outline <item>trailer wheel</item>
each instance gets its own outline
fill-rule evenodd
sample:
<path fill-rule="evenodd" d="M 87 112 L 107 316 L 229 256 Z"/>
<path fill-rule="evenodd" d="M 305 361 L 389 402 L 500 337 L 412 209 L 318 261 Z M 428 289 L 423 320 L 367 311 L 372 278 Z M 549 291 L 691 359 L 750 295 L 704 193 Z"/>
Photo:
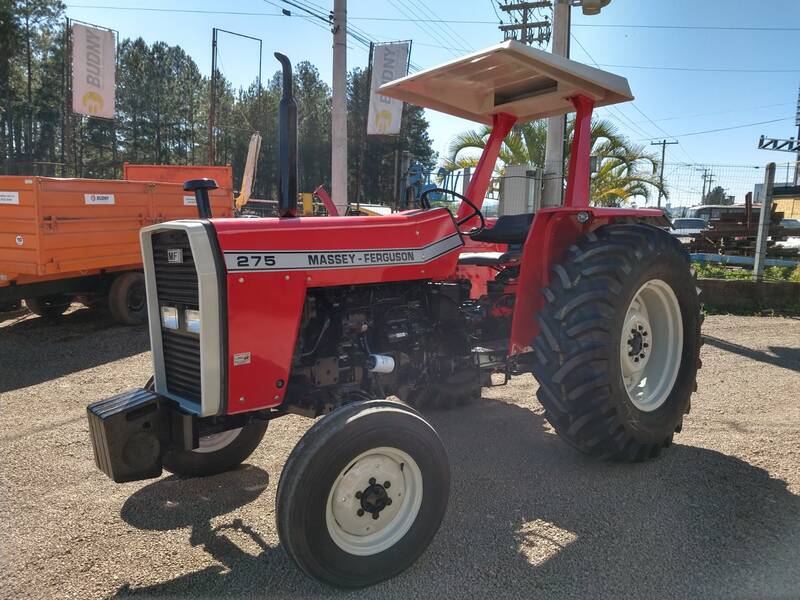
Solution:
<path fill-rule="evenodd" d="M 602 226 L 568 249 L 564 262 L 551 268 L 550 285 L 542 291 L 546 301 L 538 316 L 540 332 L 534 342 L 536 357 L 532 372 L 539 382 L 538 398 L 546 411 L 546 417 L 564 440 L 579 450 L 596 458 L 638 462 L 655 456 L 672 443 L 674 433 L 680 431 L 684 414 L 689 412 L 691 395 L 696 389 L 696 373 L 701 364 L 699 356 L 702 318 L 695 278 L 690 269 L 688 255 L 670 234 L 645 224 Z"/>
<path fill-rule="evenodd" d="M 145 281 L 143 273 L 137 272 L 125 272 L 115 278 L 110 287 L 108 301 L 110 312 L 115 321 L 128 325 L 139 325 L 147 322 L 147 306 Z"/>
<path fill-rule="evenodd" d="M 384 399 L 349 404 L 318 420 L 296 445 L 285 465 L 278 486 L 276 507 L 279 538 L 290 557 L 309 575 L 338 587 L 355 588 L 368 586 L 393 577 L 409 567 L 426 549 L 438 529 L 445 512 L 449 493 L 449 464 L 443 444 L 434 430 L 415 410 L 404 404 Z"/>
<path fill-rule="evenodd" d="M 51 295 L 25 299 L 25 304 L 31 312 L 41 317 L 51 319 L 63 315 L 70 306 L 74 297 L 67 294 L 54 294 Z"/>
<path fill-rule="evenodd" d="M 258 446 L 266 433 L 268 421 L 256 420 L 242 427 L 199 438 L 199 448 L 192 450 L 181 450 L 171 449 L 164 457 L 162 463 L 164 468 L 172 473 L 182 477 L 204 477 L 232 470 L 246 460 Z"/>

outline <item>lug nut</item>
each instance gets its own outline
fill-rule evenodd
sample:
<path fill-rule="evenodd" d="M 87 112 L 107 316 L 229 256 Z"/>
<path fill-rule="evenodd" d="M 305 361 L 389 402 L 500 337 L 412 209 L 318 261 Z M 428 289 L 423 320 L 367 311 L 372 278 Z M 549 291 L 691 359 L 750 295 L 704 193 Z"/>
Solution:
<path fill-rule="evenodd" d="M 361 499 L 362 495 L 362 492 L 358 491 L 355 494 L 355 498 L 357 499 Z"/>
<path fill-rule="evenodd" d="M 364 510 L 362 509 L 358 509 L 357 511 L 357 515 L 360 517 L 364 515 Z"/>
<path fill-rule="evenodd" d="M 392 500 L 391 498 L 387 498 L 386 501 L 386 505 L 388 506 L 392 504 Z"/>
<path fill-rule="evenodd" d="M 391 483 L 389 481 L 385 481 L 383 484 L 383 487 L 388 489 L 389 488 L 391 487 Z"/>
<path fill-rule="evenodd" d="M 373 477 L 374 478 L 370 478 L 369 481 L 370 485 L 374 485 L 376 483 L 376 479 Z"/>
<path fill-rule="evenodd" d="M 379 517 L 379 513 L 377 512 L 373 512 L 372 515 L 373 520 L 377 520 Z"/>

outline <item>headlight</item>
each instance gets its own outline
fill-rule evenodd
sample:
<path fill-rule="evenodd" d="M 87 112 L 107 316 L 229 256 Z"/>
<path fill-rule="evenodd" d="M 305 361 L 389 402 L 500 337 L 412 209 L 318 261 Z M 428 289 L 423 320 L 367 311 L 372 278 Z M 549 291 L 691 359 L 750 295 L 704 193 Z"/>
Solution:
<path fill-rule="evenodd" d="M 175 330 L 179 329 L 179 314 L 177 308 L 166 306 L 161 306 L 161 317 L 162 325 L 166 328 Z"/>
<path fill-rule="evenodd" d="M 185 312 L 186 329 L 190 332 L 200 334 L 200 314 L 198 310 L 187 309 Z"/>

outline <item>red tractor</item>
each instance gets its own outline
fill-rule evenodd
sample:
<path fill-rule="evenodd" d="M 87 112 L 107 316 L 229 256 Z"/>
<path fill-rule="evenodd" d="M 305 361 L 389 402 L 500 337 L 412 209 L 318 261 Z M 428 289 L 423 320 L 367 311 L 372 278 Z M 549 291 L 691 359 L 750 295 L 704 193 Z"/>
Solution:
<path fill-rule="evenodd" d="M 152 225 L 141 232 L 154 372 L 153 383 L 87 407 L 97 466 L 118 483 L 156 477 L 165 469 L 180 476 L 204 476 L 237 468 L 261 442 L 270 420 L 291 413 L 320 418 L 301 439 L 285 464 L 277 490 L 277 528 L 286 551 L 307 574 L 341 587 L 363 587 L 394 576 L 412 564 L 433 538 L 445 513 L 449 489 L 449 463 L 441 439 L 416 408 L 459 404 L 492 383 L 492 375 L 533 374 L 539 383 L 538 397 L 557 433 L 575 449 L 600 459 L 642 462 L 669 446 L 690 407 L 699 362 L 701 311 L 687 253 L 660 227 L 668 223 L 661 211 L 589 206 L 590 125 L 592 108 L 632 99 L 626 79 L 510 41 L 382 86 L 382 94 L 494 126 L 467 192 L 455 211 L 431 206 L 423 196 L 419 208 L 381 217 L 296 218 L 296 108 L 291 95 L 291 65 L 283 55 L 284 95 L 279 109 L 281 158 L 279 218 L 213 219 L 208 210 L 209 179 L 185 184 L 197 193 L 199 218 Z M 502 142 L 515 123 L 577 111 L 564 205 L 527 215 L 501 216 L 489 229 L 480 210 Z M 464 269 L 488 267 L 496 273 L 483 296 L 473 298 Z M 462 252 L 466 239 L 502 248 L 503 252 Z"/>

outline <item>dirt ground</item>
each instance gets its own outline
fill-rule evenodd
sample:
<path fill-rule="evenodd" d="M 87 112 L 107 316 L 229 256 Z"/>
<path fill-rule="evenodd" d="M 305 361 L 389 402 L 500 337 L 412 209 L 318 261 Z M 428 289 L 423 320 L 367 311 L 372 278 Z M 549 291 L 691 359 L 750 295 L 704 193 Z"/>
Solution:
<path fill-rule="evenodd" d="M 458 598 L 800 598 L 800 323 L 799 319 L 713 316 L 706 319 L 702 369 L 691 412 L 674 446 L 656 460 L 641 465 L 614 465 L 591 462 L 562 443 L 543 419 L 532 378 L 520 377 L 509 385 L 485 391 L 483 399 L 457 411 L 429 414 L 449 450 L 452 473 L 451 501 L 443 525 L 429 549 L 411 569 L 393 580 L 361 592 L 340 593 L 305 577 L 285 555 L 277 539 L 273 499 L 285 458 L 311 422 L 293 415 L 273 422 L 262 445 L 240 470 L 207 479 L 182 480 L 166 475 L 155 481 L 115 485 L 94 467 L 85 415 L 85 405 L 145 382 L 151 371 L 146 330 L 118 326 L 89 310 L 78 310 L 55 326 L 37 318 L 6 321 L 0 328 L 0 598 L 102 598 L 123 596 L 193 598 L 249 597 Z"/>

